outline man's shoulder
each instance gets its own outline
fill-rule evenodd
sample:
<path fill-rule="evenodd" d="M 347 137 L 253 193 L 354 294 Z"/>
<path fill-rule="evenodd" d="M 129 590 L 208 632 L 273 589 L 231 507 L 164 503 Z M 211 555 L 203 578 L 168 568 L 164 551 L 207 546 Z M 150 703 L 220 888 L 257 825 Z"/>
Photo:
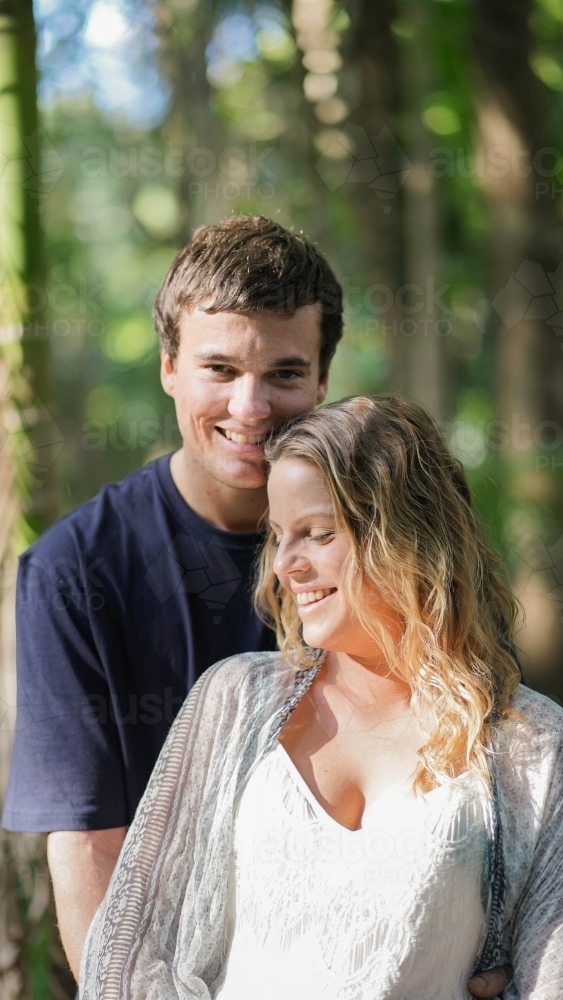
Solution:
<path fill-rule="evenodd" d="M 85 555 L 103 550 L 112 550 L 120 536 L 128 535 L 141 529 L 158 501 L 157 462 L 163 460 L 156 460 L 145 467 L 130 474 L 121 481 L 104 485 L 96 495 L 59 519 L 45 531 L 21 557 L 23 563 L 32 559 L 42 561 L 56 559 L 73 558 L 78 553 Z"/>

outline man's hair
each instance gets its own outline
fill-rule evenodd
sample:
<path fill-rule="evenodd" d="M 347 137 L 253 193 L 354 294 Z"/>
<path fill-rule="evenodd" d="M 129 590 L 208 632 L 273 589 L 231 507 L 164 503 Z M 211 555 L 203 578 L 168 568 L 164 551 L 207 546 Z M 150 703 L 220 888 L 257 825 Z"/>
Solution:
<path fill-rule="evenodd" d="M 198 227 L 191 242 L 180 251 L 171 265 L 156 299 L 153 311 L 153 321 L 162 346 L 174 364 L 179 348 L 179 323 L 183 311 L 198 307 L 209 313 L 220 312 L 251 313 L 263 311 L 292 316 L 299 307 L 321 302 L 320 377 L 326 374 L 342 333 L 342 289 L 325 258 L 303 235 L 289 231 L 277 223 L 263 216 L 242 216 L 214 225 Z"/>

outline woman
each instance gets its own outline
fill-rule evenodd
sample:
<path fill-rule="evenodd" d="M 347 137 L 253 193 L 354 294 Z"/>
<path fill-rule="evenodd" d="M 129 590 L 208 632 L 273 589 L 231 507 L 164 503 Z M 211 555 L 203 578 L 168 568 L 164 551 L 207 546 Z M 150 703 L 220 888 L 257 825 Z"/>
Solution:
<path fill-rule="evenodd" d="M 563 992 L 563 755 L 563 712 L 548 699 L 519 686 L 519 672 L 510 649 L 516 606 L 482 538 L 461 466 L 449 454 L 435 424 L 418 405 L 393 397 L 360 397 L 332 405 L 300 418 L 268 445 L 270 530 L 262 555 L 255 602 L 277 631 L 280 653 L 237 655 L 210 668 L 194 688 L 176 720 L 130 830 L 110 886 L 89 933 L 82 966 L 81 995 L 85 1000 L 175 1000 L 179 998 L 334 1000 L 462 1000 L 470 973 L 512 959 L 515 976 L 502 995 L 507 1000 L 551 1000 Z"/>

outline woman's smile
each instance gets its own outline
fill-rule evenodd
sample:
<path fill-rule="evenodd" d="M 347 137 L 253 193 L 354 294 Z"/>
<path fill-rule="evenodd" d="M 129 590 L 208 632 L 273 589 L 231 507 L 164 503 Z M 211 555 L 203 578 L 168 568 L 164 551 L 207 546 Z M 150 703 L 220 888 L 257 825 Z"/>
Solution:
<path fill-rule="evenodd" d="M 335 593 L 337 588 L 323 588 L 314 590 L 300 592 L 296 593 L 296 599 L 299 610 L 310 610 L 324 601 Z"/>

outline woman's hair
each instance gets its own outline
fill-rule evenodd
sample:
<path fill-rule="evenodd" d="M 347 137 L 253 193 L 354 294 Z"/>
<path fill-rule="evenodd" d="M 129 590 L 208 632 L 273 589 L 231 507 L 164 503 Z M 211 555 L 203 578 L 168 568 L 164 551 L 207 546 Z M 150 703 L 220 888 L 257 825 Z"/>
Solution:
<path fill-rule="evenodd" d="M 413 708 L 429 738 L 421 750 L 415 784 L 425 789 L 472 766 L 488 781 L 491 727 L 508 708 L 521 676 L 511 646 L 518 604 L 498 572 L 498 561 L 485 543 L 482 529 L 472 509 L 470 491 L 461 465 L 450 453 L 435 421 L 418 405 L 394 395 L 349 398 L 298 418 L 267 444 L 266 457 L 270 464 L 287 457 L 308 462 L 321 472 L 333 503 L 337 529 L 347 532 L 351 542 L 350 554 L 345 562 L 340 586 L 362 625 L 383 649 L 391 668 L 411 686 Z M 303 666 L 308 662 L 294 597 L 281 586 L 273 571 L 274 535 L 271 531 L 262 551 L 255 597 L 256 610 L 276 631 L 279 646 L 286 658 Z M 404 632 L 398 650 L 384 624 L 370 609 L 370 584 L 402 617 Z"/>

